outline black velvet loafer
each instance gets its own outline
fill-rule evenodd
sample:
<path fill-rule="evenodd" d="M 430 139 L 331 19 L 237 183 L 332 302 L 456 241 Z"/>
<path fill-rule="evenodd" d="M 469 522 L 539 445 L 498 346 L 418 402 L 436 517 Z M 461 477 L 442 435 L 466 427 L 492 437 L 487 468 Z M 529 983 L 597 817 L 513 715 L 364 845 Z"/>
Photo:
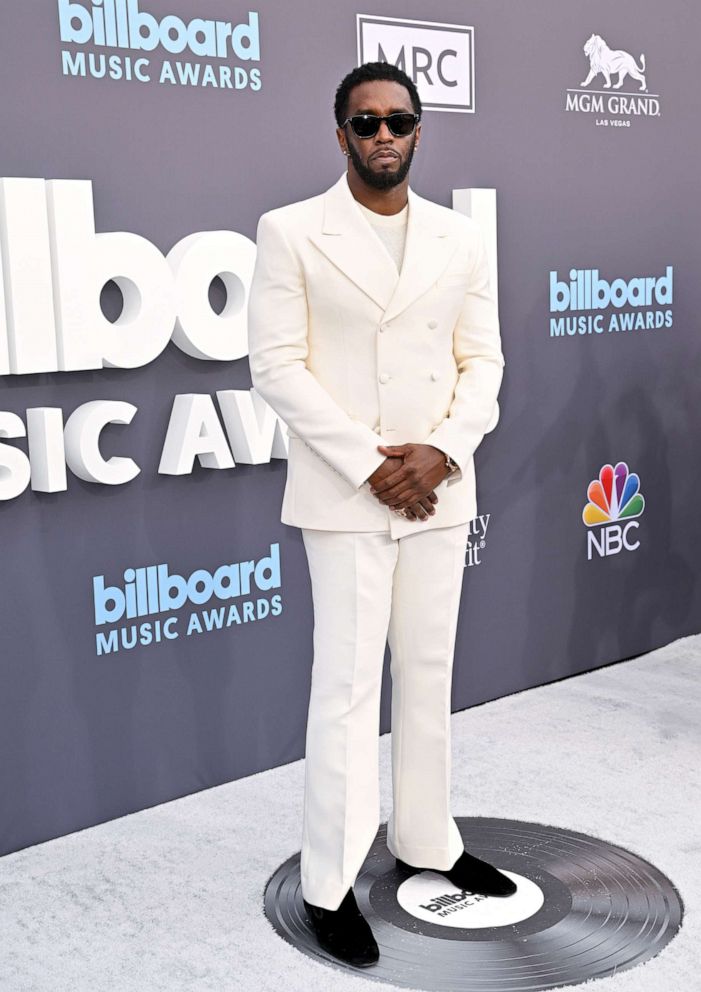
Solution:
<path fill-rule="evenodd" d="M 515 883 L 492 865 L 464 851 L 450 869 L 437 869 L 425 867 L 415 867 L 398 858 L 395 859 L 397 868 L 409 874 L 414 874 L 421 871 L 428 870 L 437 872 L 448 878 L 453 885 L 462 890 L 492 896 L 509 896 L 516 892 L 517 888 Z"/>
<path fill-rule="evenodd" d="M 379 949 L 371 929 L 358 907 L 351 886 L 336 911 L 312 905 L 303 898 L 304 905 L 320 946 L 341 961 L 356 967 L 369 967 L 379 960 Z"/>

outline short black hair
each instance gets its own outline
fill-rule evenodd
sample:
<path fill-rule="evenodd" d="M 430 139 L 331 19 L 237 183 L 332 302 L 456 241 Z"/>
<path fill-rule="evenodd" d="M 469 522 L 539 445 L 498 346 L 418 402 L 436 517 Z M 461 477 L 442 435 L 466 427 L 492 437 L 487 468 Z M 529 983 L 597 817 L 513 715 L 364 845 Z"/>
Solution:
<path fill-rule="evenodd" d="M 422 109 L 420 98 L 416 87 L 412 79 L 402 70 L 393 64 L 381 61 L 376 62 L 367 62 L 355 68 L 344 77 L 336 91 L 334 105 L 334 113 L 337 125 L 341 127 L 347 118 L 348 103 L 350 91 L 356 86 L 364 82 L 379 80 L 387 80 L 399 83 L 408 90 L 413 108 L 415 113 L 421 115 Z"/>

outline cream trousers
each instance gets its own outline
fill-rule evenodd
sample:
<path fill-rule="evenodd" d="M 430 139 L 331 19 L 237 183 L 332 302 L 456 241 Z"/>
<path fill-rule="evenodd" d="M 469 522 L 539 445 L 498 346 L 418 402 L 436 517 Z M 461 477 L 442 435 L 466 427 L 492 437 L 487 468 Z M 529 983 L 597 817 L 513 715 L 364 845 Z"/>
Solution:
<path fill-rule="evenodd" d="M 304 899 L 315 905 L 335 910 L 356 877 L 375 838 L 380 823 L 379 770 L 379 716 L 382 669 L 386 642 L 390 647 L 392 690 L 391 722 L 393 810 L 388 820 L 387 845 L 391 853 L 414 865 L 442 869 L 451 867 L 464 849 L 461 835 L 450 810 L 450 732 L 452 665 L 469 527 L 469 522 L 391 538 L 389 531 L 365 532 L 301 529 L 311 580 L 314 616 L 312 673 L 306 737 L 305 780 L 301 861 L 301 886 Z"/>

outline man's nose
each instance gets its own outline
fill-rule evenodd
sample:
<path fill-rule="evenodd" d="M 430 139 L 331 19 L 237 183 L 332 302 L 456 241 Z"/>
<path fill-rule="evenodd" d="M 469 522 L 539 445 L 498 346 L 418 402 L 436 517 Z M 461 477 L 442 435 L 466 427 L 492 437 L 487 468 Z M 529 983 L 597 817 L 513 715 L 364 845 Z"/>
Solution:
<path fill-rule="evenodd" d="M 392 140 L 394 137 L 389 129 L 388 125 L 386 121 L 381 121 L 380 126 L 376 135 L 377 139 L 383 141 Z"/>

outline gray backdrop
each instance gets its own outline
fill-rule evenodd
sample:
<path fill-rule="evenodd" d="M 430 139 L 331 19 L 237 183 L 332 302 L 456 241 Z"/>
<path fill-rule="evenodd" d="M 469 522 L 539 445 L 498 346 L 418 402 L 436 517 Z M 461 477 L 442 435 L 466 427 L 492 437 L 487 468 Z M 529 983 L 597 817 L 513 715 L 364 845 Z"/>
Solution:
<path fill-rule="evenodd" d="M 343 0 L 259 3 L 262 89 L 222 90 L 63 76 L 56 0 L 5 0 L 0 18 L 1 176 L 93 179 L 97 231 L 136 231 L 165 251 L 191 232 L 231 228 L 253 238 L 259 214 L 330 187 L 345 166 L 334 136 L 332 97 L 339 79 L 356 63 L 356 12 L 475 26 L 475 113 L 427 113 L 411 183 L 423 195 L 449 206 L 453 188 L 490 186 L 497 190 L 500 311 L 506 364 L 499 425 L 477 452 L 479 513 L 490 516 L 479 563 L 466 569 L 456 652 L 453 709 L 460 709 L 649 650 L 700 629 L 701 602 L 696 565 L 700 549 L 698 444 L 701 184 L 696 50 L 701 14 L 691 0 L 602 2 L 385 1 L 370 9 Z M 143 470 L 134 481 L 118 488 L 89 484 L 70 474 L 67 493 L 26 493 L 0 504 L 0 660 L 0 855 L 302 757 L 313 642 L 310 588 L 300 532 L 279 523 L 285 460 L 175 477 L 156 473 L 174 395 L 251 387 L 247 362 L 198 362 L 171 345 L 144 369 L 1 376 L 2 409 L 22 416 L 33 406 L 61 406 L 65 416 L 94 398 L 128 400 L 140 408 L 133 424 L 104 431 L 103 452 L 132 455 Z M 180 574 L 265 555 L 276 541 L 280 544 L 282 612 L 255 623 L 97 657 L 91 577 L 117 582 L 125 568 L 166 562 Z M 663 274 L 670 265 L 675 277 L 671 327 L 550 339 L 549 272 L 597 268 L 607 280 Z M 593 32 L 646 63 L 647 91 L 659 95 L 660 112 L 652 116 L 566 111 L 567 91 L 580 89 L 590 63 L 581 48 Z M 582 514 L 588 485 L 604 464 L 622 460 L 639 475 L 646 504 L 637 529 L 638 550 L 589 560 Z M 141 8 L 159 15 L 244 20 L 248 10 L 227 0 L 142 0 Z M 389 684 L 385 670 L 381 730 L 389 730 Z M 628 76 L 620 92 L 633 95 L 640 85 Z M 612 115 L 631 125 L 598 124 Z M 600 74 L 588 88 L 605 92 Z"/>

